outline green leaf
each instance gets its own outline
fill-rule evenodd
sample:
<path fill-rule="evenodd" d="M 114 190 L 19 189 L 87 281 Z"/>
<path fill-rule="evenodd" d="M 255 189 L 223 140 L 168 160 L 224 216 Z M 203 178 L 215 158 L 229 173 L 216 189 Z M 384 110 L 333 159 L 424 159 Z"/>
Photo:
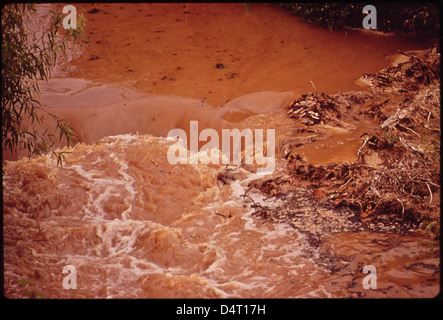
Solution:
<path fill-rule="evenodd" d="M 56 130 L 60 130 L 59 134 L 55 135 L 47 130 L 40 136 L 34 129 L 35 124 L 44 125 L 42 112 L 48 114 L 58 122 L 57 117 L 44 110 L 38 98 L 41 93 L 38 83 L 40 79 L 47 80 L 61 53 L 66 55 L 67 41 L 71 41 L 68 36 L 60 37 L 57 32 L 61 26 L 62 18 L 61 11 L 50 11 L 51 21 L 49 29 L 41 34 L 41 30 L 29 30 L 30 21 L 37 18 L 35 4 L 17 3 L 3 6 L 1 14 L 2 20 L 2 120 L 2 148 L 13 151 L 21 146 L 28 151 L 28 156 L 46 153 L 55 145 L 57 135 L 61 139 L 66 138 L 69 146 L 74 139 L 73 129 L 66 123 L 57 126 Z M 83 34 L 83 29 L 86 19 L 82 10 L 79 16 L 77 33 L 74 38 L 76 42 L 78 34 Z"/>

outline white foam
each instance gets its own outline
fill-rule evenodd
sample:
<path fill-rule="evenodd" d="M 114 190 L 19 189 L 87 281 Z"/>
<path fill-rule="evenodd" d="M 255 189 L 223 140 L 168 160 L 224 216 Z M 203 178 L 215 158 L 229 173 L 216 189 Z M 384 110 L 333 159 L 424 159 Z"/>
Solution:
<path fill-rule="evenodd" d="M 109 198 L 113 196 L 121 198 L 123 189 L 128 194 L 124 196 L 124 201 L 129 207 L 121 213 L 122 219 L 126 219 L 132 208 L 132 203 L 136 196 L 136 192 L 134 186 L 135 179 L 126 172 L 130 167 L 114 153 L 112 153 L 108 156 L 120 167 L 117 170 L 121 178 L 100 177 L 101 173 L 94 169 L 87 171 L 79 164 L 66 165 L 65 169 L 74 171 L 79 175 L 88 181 L 90 186 L 88 194 L 88 201 L 83 208 L 86 217 L 93 220 L 100 219 L 106 219 L 105 213 L 103 210 L 103 205 Z"/>
<path fill-rule="evenodd" d="M 137 135 L 131 134 L 118 134 L 120 135 L 108 136 L 106 138 L 114 139 L 120 142 L 122 142 L 128 144 L 138 140 L 138 139 Z"/>

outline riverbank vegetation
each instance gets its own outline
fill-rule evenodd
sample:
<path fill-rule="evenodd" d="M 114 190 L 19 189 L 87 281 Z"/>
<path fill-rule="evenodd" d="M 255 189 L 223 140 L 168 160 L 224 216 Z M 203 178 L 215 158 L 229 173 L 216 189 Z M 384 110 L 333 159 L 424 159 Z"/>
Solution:
<path fill-rule="evenodd" d="M 377 30 L 387 32 L 403 32 L 408 33 L 412 32 L 433 33 L 438 36 L 440 27 L 439 12 L 439 7 L 434 3 L 376 3 L 375 6 L 377 10 Z M 346 27 L 355 28 L 362 28 L 362 19 L 364 18 L 363 9 L 366 4 L 360 3 L 279 3 L 278 6 L 289 10 L 293 13 L 302 17 L 308 22 L 327 27 L 333 30 L 341 29 Z"/>

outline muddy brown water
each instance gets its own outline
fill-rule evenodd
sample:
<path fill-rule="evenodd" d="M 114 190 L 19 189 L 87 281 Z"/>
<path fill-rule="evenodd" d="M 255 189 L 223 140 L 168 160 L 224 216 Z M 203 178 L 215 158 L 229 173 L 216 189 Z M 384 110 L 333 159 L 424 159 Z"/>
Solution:
<path fill-rule="evenodd" d="M 189 121 L 199 120 L 199 129 L 248 128 L 276 129 L 276 174 L 284 170 L 281 147 L 297 134 L 284 109 L 294 97 L 314 89 L 327 93 L 365 89 L 354 83 L 364 72 L 377 72 L 397 59 L 396 50 L 422 49 L 421 41 L 360 31 L 331 32 L 306 23 L 284 11 L 265 5 L 253 5 L 248 11 L 240 4 L 138 4 L 77 4 L 77 10 L 84 9 L 88 20 L 85 32 L 89 40 L 70 62 L 59 66 L 54 77 L 41 85 L 43 102 L 49 110 L 66 119 L 77 129 L 82 142 L 71 148 L 66 165 L 62 169 L 48 156 L 28 160 L 24 158 L 6 163 L 3 181 L 5 293 L 9 297 L 27 297 L 26 292 L 38 292 L 49 298 L 227 298 L 434 297 L 439 291 L 439 248 L 423 236 L 359 231 L 326 234 L 326 248 L 310 247 L 305 234 L 284 224 L 266 222 L 252 215 L 251 201 L 268 205 L 279 201 L 248 190 L 249 199 L 242 197 L 251 181 L 260 177 L 251 168 L 211 164 L 173 165 L 167 161 L 167 149 L 173 142 L 165 138 L 169 130 L 179 127 L 189 133 Z M 350 131 L 327 128 L 332 137 L 299 148 L 313 164 L 322 164 L 354 160 L 361 143 L 360 136 L 370 124 L 365 123 Z M 362 267 L 373 264 L 377 271 L 377 289 L 364 289 Z M 77 290 L 63 288 L 65 265 L 75 266 L 77 273 Z M 226 183 L 216 177 L 227 170 L 235 179 Z"/>

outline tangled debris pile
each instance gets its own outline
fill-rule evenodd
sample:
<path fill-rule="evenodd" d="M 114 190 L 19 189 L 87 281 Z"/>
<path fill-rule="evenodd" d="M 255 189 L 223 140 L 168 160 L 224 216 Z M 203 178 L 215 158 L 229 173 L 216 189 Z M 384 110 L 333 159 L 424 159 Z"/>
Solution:
<path fill-rule="evenodd" d="M 403 93 L 410 91 L 417 91 L 426 86 L 439 83 L 440 79 L 440 53 L 438 48 L 434 47 L 432 50 L 427 50 L 404 52 L 400 51 L 398 52 L 409 58 L 408 61 L 391 66 L 375 74 L 363 74 L 359 81 L 367 85 L 378 93 L 396 92 Z"/>
<path fill-rule="evenodd" d="M 344 128 L 351 129 L 351 125 L 342 120 L 342 116 L 355 104 L 361 104 L 372 96 L 370 93 L 361 91 L 359 92 L 353 92 L 339 93 L 334 95 L 318 94 L 311 93 L 303 95 L 298 99 L 289 104 L 287 112 L 290 118 L 298 120 L 305 125 L 311 125 L 328 123 L 335 126 Z"/>
<path fill-rule="evenodd" d="M 300 188 L 296 190 L 287 190 L 284 194 L 280 193 L 277 197 L 282 201 L 276 204 L 268 206 L 265 206 L 255 203 L 251 206 L 256 210 L 253 215 L 279 223 L 286 223 L 304 233 L 309 244 L 314 247 L 318 247 L 324 239 L 325 232 L 334 233 L 339 232 L 364 230 L 362 224 L 355 216 L 351 209 L 345 208 L 336 209 L 332 204 L 325 201 L 317 201 L 311 197 L 310 191 L 304 188 Z M 273 184 L 273 181 L 268 180 L 263 182 L 263 185 Z M 285 183 L 289 183 L 286 179 Z M 271 190 L 276 190 L 272 187 Z"/>
<path fill-rule="evenodd" d="M 427 51 L 402 53 L 410 57 L 409 61 L 385 69 L 374 75 L 363 76 L 372 89 L 372 93 L 351 92 L 332 95 L 308 93 L 288 106 L 288 115 L 295 120 L 297 126 L 303 127 L 328 125 L 350 129 L 352 125 L 344 121 L 348 111 L 358 104 L 358 117 L 365 119 L 374 119 L 380 124 L 362 137 L 362 144 L 358 152 L 358 160 L 352 163 L 335 163 L 325 166 L 311 164 L 293 148 L 288 148 L 285 157 L 288 161 L 288 178 L 278 177 L 262 181 L 252 186 L 271 196 L 282 199 L 285 204 L 275 208 L 257 208 L 256 215 L 276 221 L 289 223 L 302 231 L 307 219 L 306 214 L 297 214 L 297 208 L 301 200 L 293 195 L 309 189 L 310 199 L 322 199 L 324 207 L 331 205 L 336 208 L 335 217 L 321 213 L 318 217 L 314 217 L 317 221 L 326 220 L 322 227 L 323 231 L 339 231 L 347 227 L 339 217 L 344 217 L 337 208 L 351 209 L 353 214 L 346 213 L 349 230 L 363 228 L 380 231 L 411 231 L 411 227 L 419 227 L 423 229 L 440 219 L 440 87 L 439 79 L 440 66 L 440 52 L 435 48 Z M 336 228 L 333 219 L 343 224 L 344 228 Z M 435 230 L 434 237 L 439 236 L 439 230 Z M 380 224 L 386 227 L 380 229 Z"/>

